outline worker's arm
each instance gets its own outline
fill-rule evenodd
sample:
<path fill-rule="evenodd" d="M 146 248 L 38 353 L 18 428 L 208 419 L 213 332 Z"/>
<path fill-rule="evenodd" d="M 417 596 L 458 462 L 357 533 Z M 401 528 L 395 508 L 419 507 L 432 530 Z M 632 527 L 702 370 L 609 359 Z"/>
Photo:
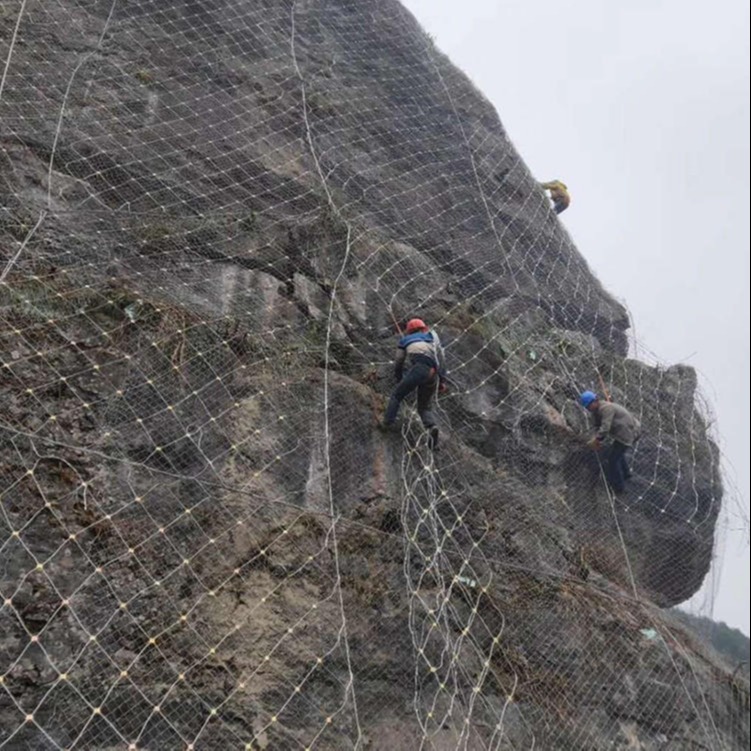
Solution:
<path fill-rule="evenodd" d="M 614 416 L 614 411 L 610 405 L 606 404 L 600 407 L 600 423 L 596 435 L 596 440 L 603 441 L 610 433 Z"/>
<path fill-rule="evenodd" d="M 446 377 L 445 354 L 439 337 L 437 333 L 433 330 L 435 356 L 437 367 L 437 372 L 440 379 L 444 380 Z"/>
<path fill-rule="evenodd" d="M 437 364 L 438 386 L 439 391 L 442 393 L 446 392 L 448 388 L 448 374 L 446 368 L 446 360 L 444 351 L 440 341 L 437 341 L 436 353 L 437 357 Z"/>
<path fill-rule="evenodd" d="M 406 359 L 406 348 L 398 347 L 394 362 L 395 374 L 397 381 L 402 380 L 404 364 Z"/>

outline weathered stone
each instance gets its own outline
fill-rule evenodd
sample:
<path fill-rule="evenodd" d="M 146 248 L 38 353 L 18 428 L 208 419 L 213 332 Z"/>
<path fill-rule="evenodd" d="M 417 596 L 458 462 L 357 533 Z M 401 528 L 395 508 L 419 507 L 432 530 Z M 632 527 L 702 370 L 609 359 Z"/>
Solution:
<path fill-rule="evenodd" d="M 627 314 L 592 275 L 513 147 L 492 108 L 394 0 L 199 4 L 178 1 L 118 5 L 103 37 L 109 5 L 37 3 L 21 22 L 0 107 L 0 255 L 3 266 L 28 239 L 0 292 L 3 415 L 0 422 L 1 592 L 0 719 L 18 748 L 48 748 L 41 726 L 59 748 L 113 749 L 136 737 L 138 748 L 172 751 L 203 732 L 195 748 L 304 748 L 321 732 L 319 748 L 350 749 L 361 725 L 364 748 L 414 749 L 425 740 L 414 713 L 446 712 L 431 736 L 432 748 L 650 749 L 747 746 L 747 698 L 710 656 L 686 650 L 681 630 L 654 606 L 678 603 L 698 590 L 709 568 L 722 493 L 716 449 L 696 405 L 696 376 L 685 365 L 661 370 L 626 358 Z M 447 351 L 453 389 L 439 400 L 444 451 L 431 459 L 411 410 L 404 412 L 405 437 L 375 431 L 391 387 L 396 324 L 417 312 L 436 325 Z M 631 488 L 615 505 L 604 491 L 597 459 L 582 445 L 588 422 L 574 400 L 580 388 L 606 386 L 614 398 L 638 412 L 644 425 Z M 418 673 L 425 660 L 456 661 L 456 701 L 424 694 L 433 679 Z M 433 626 L 429 601 L 443 608 L 439 640 L 415 644 Z M 645 645 L 638 632 L 645 625 L 678 636 Z M 0 13 L 3 38 L 9 38 L 16 18 Z M 349 693 L 351 677 L 362 714 L 355 718 Z M 35 725 L 24 718 L 40 704 Z"/>

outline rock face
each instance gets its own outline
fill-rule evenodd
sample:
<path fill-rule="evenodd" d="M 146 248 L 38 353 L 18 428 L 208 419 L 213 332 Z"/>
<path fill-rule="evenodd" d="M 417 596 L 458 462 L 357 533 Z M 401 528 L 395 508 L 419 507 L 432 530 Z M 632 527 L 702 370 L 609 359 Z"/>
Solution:
<path fill-rule="evenodd" d="M 661 610 L 696 593 L 709 569 L 722 494 L 717 453 L 696 403 L 696 378 L 691 368 L 656 368 L 627 357 L 627 315 L 594 278 L 507 137 L 492 108 L 394 0 L 157 2 L 48 4 L 30 1 L 0 16 L 6 73 L 0 95 L 0 244 L 1 388 L 0 443 L 1 745 L 15 749 L 347 749 L 627 749 L 746 748 L 748 743 L 748 691 Z M 435 324 L 445 346 L 454 387 L 438 401 L 445 446 L 434 458 L 409 407 L 395 435 L 375 431 L 390 387 L 396 324 L 415 313 Z M 603 389 L 638 415 L 643 425 L 628 492 L 613 499 L 603 481 L 598 457 L 583 444 L 588 422 L 574 400 L 579 389 Z"/>

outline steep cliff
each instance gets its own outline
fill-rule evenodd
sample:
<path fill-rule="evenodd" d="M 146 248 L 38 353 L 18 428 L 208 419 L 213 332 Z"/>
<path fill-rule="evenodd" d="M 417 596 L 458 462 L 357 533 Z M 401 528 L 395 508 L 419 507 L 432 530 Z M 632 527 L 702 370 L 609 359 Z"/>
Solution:
<path fill-rule="evenodd" d="M 0 299 L 3 409 L 0 418 L 1 747 L 24 749 L 462 748 L 471 749 L 734 749 L 748 746 L 748 690 L 658 607 L 677 604 L 698 590 L 709 568 L 722 494 L 717 453 L 697 404 L 695 374 L 687 367 L 660 368 L 628 358 L 628 316 L 594 278 L 507 137 L 492 108 L 394 0 L 102 2 L 41 3 L 30 0 L 0 15 L 5 73 L 0 91 Z M 433 456 L 410 408 L 394 436 L 374 430 L 390 389 L 396 325 L 415 313 L 435 324 L 446 348 L 454 388 L 438 401 L 445 448 Z M 603 483 L 598 457 L 583 444 L 588 422 L 574 399 L 579 390 L 594 387 L 631 408 L 645 426 L 628 491 L 615 499 Z"/>

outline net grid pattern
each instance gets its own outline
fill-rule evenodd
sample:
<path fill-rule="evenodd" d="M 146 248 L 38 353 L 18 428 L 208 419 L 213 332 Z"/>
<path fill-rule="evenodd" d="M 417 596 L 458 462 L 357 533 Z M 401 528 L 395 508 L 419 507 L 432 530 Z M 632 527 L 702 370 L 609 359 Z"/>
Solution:
<path fill-rule="evenodd" d="M 449 749 L 610 748 L 610 738 L 657 739 L 690 728 L 709 748 L 738 749 L 748 737 L 748 692 L 652 601 L 681 601 L 713 558 L 724 524 L 747 524 L 719 475 L 718 452 L 693 371 L 665 367 L 634 340 L 627 359 L 623 318 L 600 288 L 479 95 L 396 2 L 370 2 L 366 11 L 342 0 L 182 3 L 17 0 L 0 13 L 0 193 L 0 387 L 4 395 L 0 426 L 0 749 Z M 423 314 L 444 340 L 452 388 L 436 402 L 445 446 L 434 455 L 412 405 L 405 403 L 396 436 L 375 432 L 389 392 L 396 330 L 413 313 Z M 610 492 L 602 458 L 581 445 L 590 427 L 574 397 L 588 387 L 627 403 L 647 429 L 633 452 L 634 479 L 623 496 Z M 686 556 L 650 562 L 638 545 L 654 529 Z"/>

